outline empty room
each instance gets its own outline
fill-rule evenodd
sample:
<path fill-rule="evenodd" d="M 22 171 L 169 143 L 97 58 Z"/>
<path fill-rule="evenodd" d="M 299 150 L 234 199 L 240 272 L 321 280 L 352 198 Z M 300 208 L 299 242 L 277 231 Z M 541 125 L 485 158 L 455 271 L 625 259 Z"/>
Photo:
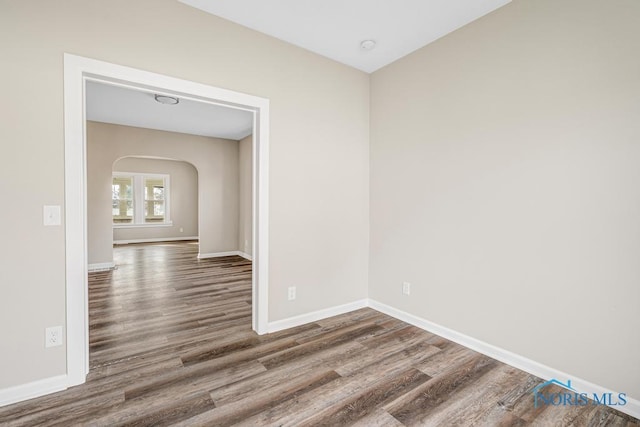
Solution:
<path fill-rule="evenodd" d="M 0 127 L 4 161 L 1 169 L 5 227 L 0 280 L 0 320 L 9 328 L 0 345 L 0 425 L 363 426 L 640 426 L 640 167 L 640 3 L 635 0 L 411 0 L 407 1 L 109 0 L 0 0 L 0 47 L 5 104 Z"/>

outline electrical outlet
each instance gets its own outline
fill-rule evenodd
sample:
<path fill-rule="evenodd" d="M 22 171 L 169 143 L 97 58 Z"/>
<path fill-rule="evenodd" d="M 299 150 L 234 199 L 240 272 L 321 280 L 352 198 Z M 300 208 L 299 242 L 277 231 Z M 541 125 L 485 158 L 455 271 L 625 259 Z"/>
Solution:
<path fill-rule="evenodd" d="M 61 225 L 61 207 L 57 205 L 45 205 L 43 208 L 43 224 L 46 226 L 54 226 Z"/>
<path fill-rule="evenodd" d="M 403 282 L 402 287 L 402 291 L 404 295 L 410 295 L 411 288 L 411 284 L 408 282 Z"/>
<path fill-rule="evenodd" d="M 180 233 L 183 233 L 184 231 L 183 227 L 180 227 L 179 230 Z"/>
<path fill-rule="evenodd" d="M 61 346 L 63 340 L 62 333 L 63 335 L 63 330 L 62 326 L 52 327 L 46 328 L 45 333 L 45 347 L 50 347 Z"/>
<path fill-rule="evenodd" d="M 288 300 L 291 301 L 296 299 L 296 287 L 294 286 L 288 288 Z"/>

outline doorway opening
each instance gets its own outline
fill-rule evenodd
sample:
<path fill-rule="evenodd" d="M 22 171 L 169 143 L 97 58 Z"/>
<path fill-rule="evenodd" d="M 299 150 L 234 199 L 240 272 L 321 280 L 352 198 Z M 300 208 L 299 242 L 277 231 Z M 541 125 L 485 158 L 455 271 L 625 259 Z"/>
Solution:
<path fill-rule="evenodd" d="M 87 274 L 88 259 L 87 220 L 87 147 L 85 90 L 87 82 L 94 81 L 170 97 L 174 97 L 246 111 L 253 115 L 252 159 L 252 244 L 253 252 L 252 279 L 252 328 L 259 334 L 267 333 L 268 323 L 268 186 L 269 100 L 262 98 L 181 79 L 68 54 L 64 58 L 65 168 L 65 229 L 66 251 L 66 294 L 67 380 L 68 386 L 84 383 L 89 370 L 89 332 Z"/>

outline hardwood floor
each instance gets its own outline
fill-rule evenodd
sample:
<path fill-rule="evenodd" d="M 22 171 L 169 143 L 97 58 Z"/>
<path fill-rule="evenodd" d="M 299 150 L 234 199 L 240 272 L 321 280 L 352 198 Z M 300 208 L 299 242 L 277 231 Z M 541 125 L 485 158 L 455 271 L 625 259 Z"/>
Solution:
<path fill-rule="evenodd" d="M 167 243 L 163 244 L 121 246 L 114 249 L 118 270 L 90 274 L 90 373 L 86 384 L 47 396 L 0 408 L 0 426 L 67 426 L 78 425 L 105 426 L 166 426 L 284 425 L 307 426 L 400 426 L 404 425 L 463 426 L 640 426 L 639 421 L 603 406 L 534 406 L 531 390 L 542 380 L 368 308 L 273 334 L 258 336 L 251 329 L 251 263 L 239 257 L 196 260 L 196 243 Z"/>

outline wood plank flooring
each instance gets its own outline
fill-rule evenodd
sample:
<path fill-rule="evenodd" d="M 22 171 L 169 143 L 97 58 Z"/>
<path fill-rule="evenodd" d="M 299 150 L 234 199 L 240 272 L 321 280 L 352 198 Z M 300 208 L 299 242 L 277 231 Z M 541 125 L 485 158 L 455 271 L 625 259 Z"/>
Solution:
<path fill-rule="evenodd" d="M 190 426 L 346 426 L 472 426 L 640 426 L 639 421 L 609 408 L 591 405 L 582 407 L 534 406 L 531 391 L 542 380 L 369 308 L 260 337 L 251 330 L 251 263 L 239 257 L 196 260 L 196 242 L 122 246 L 114 248 L 117 270 L 89 275 L 91 372 L 86 383 L 55 394 L 0 408 L 1 426 L 163 426 L 167 425 Z"/>

